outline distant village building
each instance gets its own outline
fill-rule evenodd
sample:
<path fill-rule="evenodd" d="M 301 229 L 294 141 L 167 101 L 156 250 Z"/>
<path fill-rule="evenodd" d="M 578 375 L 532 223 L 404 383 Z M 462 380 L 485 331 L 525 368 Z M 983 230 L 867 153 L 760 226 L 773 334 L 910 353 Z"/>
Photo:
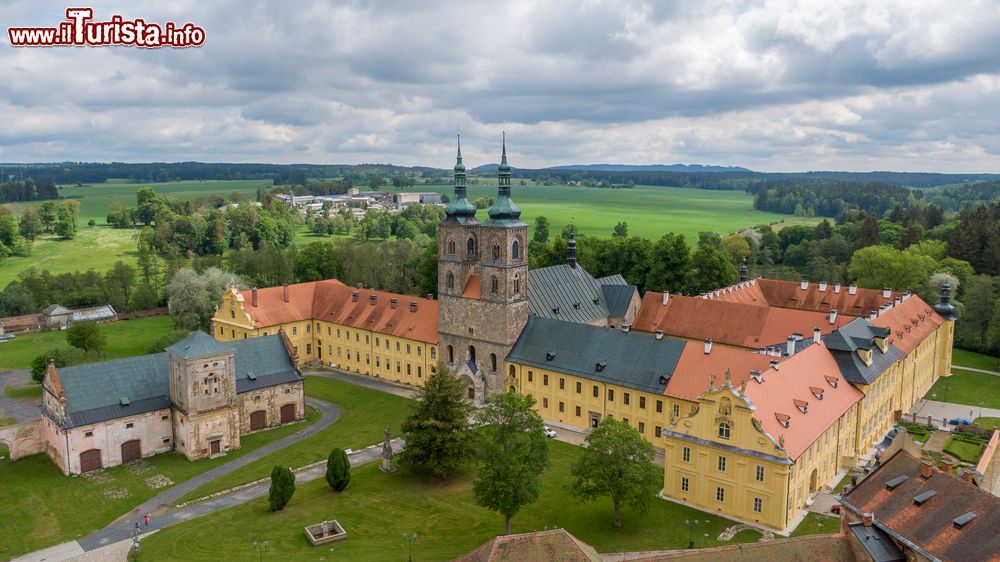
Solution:
<path fill-rule="evenodd" d="M 223 344 L 202 332 L 195 332 L 161 353 L 61 368 L 50 365 L 44 379 L 40 433 L 47 453 L 65 474 L 78 474 L 135 460 L 155 454 L 175 450 L 194 460 L 239 449 L 242 435 L 305 418 L 302 376 L 296 367 L 294 354 L 286 337 L 277 335 Z"/>
<path fill-rule="evenodd" d="M 427 204 L 438 205 L 442 204 L 442 199 L 441 194 L 434 192 L 400 192 L 392 195 L 392 201 L 395 206 L 401 209 L 413 204 Z"/>

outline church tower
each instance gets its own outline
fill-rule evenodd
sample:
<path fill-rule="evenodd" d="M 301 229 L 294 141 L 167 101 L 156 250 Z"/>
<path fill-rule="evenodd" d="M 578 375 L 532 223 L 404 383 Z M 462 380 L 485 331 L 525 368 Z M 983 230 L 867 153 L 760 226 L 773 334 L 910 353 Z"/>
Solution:
<path fill-rule="evenodd" d="M 468 397 L 480 403 L 488 396 L 505 390 L 504 360 L 526 324 L 528 315 L 526 242 L 528 226 L 520 220 L 520 211 L 510 196 L 511 169 L 507 161 L 504 134 L 501 161 L 498 170 L 498 197 L 489 211 L 489 219 L 482 224 L 475 220 L 475 208 L 467 199 L 465 189 L 465 172 L 460 151 L 455 169 L 455 197 L 446 210 L 446 218 L 439 224 L 439 333 L 444 362 L 468 385 Z"/>

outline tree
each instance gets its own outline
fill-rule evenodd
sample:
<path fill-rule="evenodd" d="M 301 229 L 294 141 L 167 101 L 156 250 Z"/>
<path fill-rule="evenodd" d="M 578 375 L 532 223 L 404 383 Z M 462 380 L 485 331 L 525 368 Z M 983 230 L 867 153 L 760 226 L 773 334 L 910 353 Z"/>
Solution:
<path fill-rule="evenodd" d="M 964 348 L 980 351 L 987 351 L 989 326 L 995 322 L 993 315 L 998 285 L 996 278 L 985 275 L 979 275 L 974 277 L 968 282 L 964 299 L 965 306 L 961 321 L 956 324 L 955 338 L 956 344 Z"/>
<path fill-rule="evenodd" d="M 42 384 L 48 366 L 50 362 L 59 368 L 80 363 L 82 359 L 78 350 L 69 348 L 53 348 L 33 358 L 31 362 L 31 377 L 34 383 L 38 384 Z"/>
<path fill-rule="evenodd" d="M 879 244 L 881 239 L 880 235 L 879 224 L 871 217 L 865 217 L 858 227 L 855 242 L 855 248 L 862 248 Z"/>
<path fill-rule="evenodd" d="M 621 509 L 623 504 L 627 504 L 639 513 L 647 512 L 661 486 L 662 472 L 654 463 L 655 451 L 651 444 L 625 422 L 606 416 L 596 429 L 586 437 L 586 447 L 583 454 L 571 468 L 571 472 L 575 479 L 570 490 L 578 497 L 588 500 L 604 496 L 610 497 L 614 506 L 614 527 L 621 527 Z"/>
<path fill-rule="evenodd" d="M 46 232 L 52 232 L 54 224 L 56 220 L 56 206 L 54 202 L 51 201 L 47 201 L 40 204 L 38 210 L 39 217 Z"/>
<path fill-rule="evenodd" d="M 692 290 L 699 292 L 712 290 L 730 285 L 736 280 L 737 273 L 736 268 L 729 256 L 716 246 L 709 244 L 703 244 L 692 254 L 689 285 Z"/>
<path fill-rule="evenodd" d="M 181 269 L 175 273 L 166 289 L 170 314 L 177 328 L 189 330 L 207 329 L 226 289 L 231 286 L 244 286 L 238 277 L 214 267 L 210 267 L 200 274 L 189 268 Z"/>
<path fill-rule="evenodd" d="M 541 474 L 548 465 L 549 453 L 542 419 L 533 409 L 536 402 L 533 397 L 510 391 L 490 397 L 486 407 L 476 412 L 476 420 L 479 432 L 475 450 L 478 471 L 472 488 L 478 505 L 502 514 L 505 519 L 505 534 L 509 535 L 511 531 L 511 518 L 518 513 L 521 507 L 537 500 L 541 489 Z"/>
<path fill-rule="evenodd" d="M 328 458 L 327 467 L 325 478 L 327 482 L 334 491 L 341 492 L 347 488 L 351 478 L 350 471 L 351 467 L 349 459 L 345 451 L 339 448 L 333 448 Z"/>
<path fill-rule="evenodd" d="M 175 330 L 165 333 L 156 340 L 149 344 L 146 350 L 146 354 L 154 354 L 164 352 L 166 348 L 180 341 L 189 335 L 191 333 L 186 330 Z"/>
<path fill-rule="evenodd" d="M 69 344 L 74 347 L 83 350 L 85 354 L 92 352 L 99 353 L 106 346 L 106 337 L 100 330 L 99 326 L 94 322 L 78 322 L 70 326 L 66 331 L 66 339 Z"/>
<path fill-rule="evenodd" d="M 546 216 L 538 216 L 535 220 L 533 235 L 533 240 L 542 243 L 547 243 L 550 235 L 549 228 L 550 230 L 550 223 Z"/>
<path fill-rule="evenodd" d="M 750 244 L 747 239 L 740 235 L 729 235 L 721 239 L 721 249 L 728 255 L 734 264 L 742 264 L 749 258 L 751 251 Z"/>
<path fill-rule="evenodd" d="M 333 244 L 328 242 L 312 242 L 301 249 L 295 256 L 294 266 L 295 278 L 300 282 L 315 281 L 340 277 L 340 258 Z"/>
<path fill-rule="evenodd" d="M 113 305 L 117 308 L 121 309 L 128 305 L 131 301 L 136 281 L 136 269 L 119 260 L 115 264 L 112 269 L 105 274 L 106 286 Z"/>
<path fill-rule="evenodd" d="M 650 267 L 645 286 L 646 291 L 667 291 L 678 292 L 683 290 L 686 285 L 686 275 L 690 265 L 690 252 L 686 241 L 683 235 L 666 234 L 653 245 L 650 260 Z"/>
<path fill-rule="evenodd" d="M 612 236 L 618 238 L 624 238 L 628 236 L 628 227 L 627 222 L 622 221 L 618 222 L 614 228 Z"/>
<path fill-rule="evenodd" d="M 465 387 L 459 380 L 443 363 L 439 363 L 436 372 L 431 373 L 423 387 L 418 390 L 417 402 L 413 413 L 401 424 L 406 447 L 399 456 L 400 465 L 426 469 L 438 477 L 447 477 L 455 473 L 472 455 L 473 436 L 469 427 L 469 417 L 473 408 L 465 399 Z"/>
<path fill-rule="evenodd" d="M 65 202 L 59 206 L 57 213 L 57 220 L 54 226 L 54 232 L 64 239 L 73 239 L 76 234 L 76 219 L 73 213 L 71 206 Z"/>
<path fill-rule="evenodd" d="M 878 289 L 885 287 L 901 290 L 917 290 L 926 282 L 935 264 L 932 258 L 903 251 L 887 246 L 869 246 L 855 250 L 848 267 L 848 273 L 859 286 Z"/>
<path fill-rule="evenodd" d="M 269 490 L 269 503 L 271 511 L 278 511 L 283 509 L 289 502 L 295 491 L 295 475 L 289 467 L 284 467 L 279 465 L 275 465 L 272 470 L 271 477 L 271 482 Z"/>
<path fill-rule="evenodd" d="M 21 236 L 30 241 L 33 242 L 43 229 L 43 225 L 38 213 L 34 209 L 29 209 L 21 215 L 19 223 L 19 231 Z"/>

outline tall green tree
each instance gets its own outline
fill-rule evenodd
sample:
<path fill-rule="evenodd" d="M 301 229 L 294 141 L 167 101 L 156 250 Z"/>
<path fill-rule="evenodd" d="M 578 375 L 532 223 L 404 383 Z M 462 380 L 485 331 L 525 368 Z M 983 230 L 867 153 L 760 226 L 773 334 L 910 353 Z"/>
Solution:
<path fill-rule="evenodd" d="M 431 373 L 425 384 L 419 391 L 414 411 L 401 425 L 406 447 L 399 455 L 399 463 L 404 466 L 429 470 L 434 475 L 441 478 L 451 476 L 472 457 L 474 440 L 468 423 L 473 407 L 465 399 L 465 387 L 443 362 L 438 364 L 436 372 Z"/>
<path fill-rule="evenodd" d="M 240 287 L 246 285 L 236 276 L 213 267 L 210 267 L 200 274 L 189 268 L 183 268 L 176 272 L 167 287 L 168 308 L 176 328 L 191 330 L 206 330 L 209 326 L 211 319 L 227 288 L 234 285 Z"/>
<path fill-rule="evenodd" d="M 625 422 L 606 416 L 596 429 L 586 437 L 586 446 L 581 457 L 570 469 L 574 479 L 570 492 L 578 497 L 588 500 L 606 496 L 611 498 L 614 508 L 614 527 L 621 527 L 622 506 L 627 505 L 639 513 L 645 513 L 651 506 L 662 483 L 662 469 L 654 465 L 655 451 L 651 444 Z"/>
<path fill-rule="evenodd" d="M 684 290 L 687 281 L 686 277 L 690 264 L 690 251 L 683 235 L 676 235 L 671 233 L 665 235 L 653 245 L 650 257 L 650 266 L 645 285 L 647 291 L 664 291 L 679 292 Z"/>
<path fill-rule="evenodd" d="M 71 208 L 68 204 L 64 203 L 59 206 L 57 213 L 57 219 L 54 226 L 54 232 L 64 239 L 73 239 L 76 234 L 76 219 Z"/>
<path fill-rule="evenodd" d="M 993 316 L 999 283 L 997 278 L 985 275 L 979 275 L 972 278 L 967 284 L 964 299 L 964 308 L 961 321 L 956 324 L 955 340 L 957 344 L 964 348 L 980 351 L 988 351 L 989 332 L 991 324 L 996 322 Z"/>
<path fill-rule="evenodd" d="M 931 257 L 898 250 L 888 246 L 869 246 L 855 250 L 848 267 L 848 273 L 859 286 L 878 289 L 888 287 L 897 290 L 919 290 L 927 280 L 935 265 L 934 261 Z"/>
<path fill-rule="evenodd" d="M 93 322 L 78 322 L 70 326 L 66 331 L 66 339 L 69 344 L 74 347 L 82 350 L 86 353 L 94 352 L 98 353 L 103 350 L 106 344 L 106 337 L 100 330 L 99 326 Z"/>
<path fill-rule="evenodd" d="M 693 254 L 691 260 L 691 269 L 689 273 L 689 287 L 696 292 L 700 292 L 712 290 L 730 285 L 737 280 L 737 270 L 728 254 L 712 244 L 702 244 Z"/>
<path fill-rule="evenodd" d="M 330 487 L 337 492 L 343 492 L 347 487 L 351 479 L 351 468 L 350 461 L 347 454 L 343 449 L 337 448 L 333 448 L 328 458 L 325 478 Z"/>
<path fill-rule="evenodd" d="M 546 216 L 538 216 L 535 220 L 532 238 L 534 241 L 542 243 L 547 243 L 550 235 L 550 223 Z"/>
<path fill-rule="evenodd" d="M 54 224 L 56 220 L 56 204 L 51 201 L 45 201 L 40 204 L 38 210 L 39 217 L 42 222 L 43 226 L 45 232 L 52 232 Z"/>
<path fill-rule="evenodd" d="M 295 279 L 300 282 L 316 281 L 340 277 L 340 257 L 337 253 L 334 244 L 327 242 L 311 242 L 304 247 L 295 255 L 294 264 Z"/>
<path fill-rule="evenodd" d="M 542 419 L 534 409 L 535 401 L 533 397 L 509 391 L 492 396 L 485 407 L 476 412 L 478 436 L 475 452 L 478 470 L 473 486 L 474 497 L 479 505 L 503 515 L 505 520 L 505 534 L 509 535 L 511 531 L 511 520 L 523 506 L 535 502 L 540 494 L 542 473 L 548 465 L 549 451 Z"/>
<path fill-rule="evenodd" d="M 283 509 L 289 502 L 295 491 L 295 475 L 289 467 L 284 467 L 279 465 L 275 465 L 272 470 L 271 477 L 271 482 L 269 490 L 269 505 L 271 511 L 278 511 Z"/>
<path fill-rule="evenodd" d="M 122 309 L 131 302 L 136 283 L 136 269 L 118 260 L 111 269 L 105 275 L 106 286 L 113 305 L 117 308 Z"/>
<path fill-rule="evenodd" d="M 621 221 L 616 224 L 613 231 L 612 236 L 618 238 L 623 238 L 628 236 L 628 227 L 627 222 Z"/>
<path fill-rule="evenodd" d="M 19 221 L 19 231 L 21 236 L 30 241 L 33 242 L 36 238 L 43 230 L 42 222 L 36 210 L 29 209 L 22 214 Z"/>

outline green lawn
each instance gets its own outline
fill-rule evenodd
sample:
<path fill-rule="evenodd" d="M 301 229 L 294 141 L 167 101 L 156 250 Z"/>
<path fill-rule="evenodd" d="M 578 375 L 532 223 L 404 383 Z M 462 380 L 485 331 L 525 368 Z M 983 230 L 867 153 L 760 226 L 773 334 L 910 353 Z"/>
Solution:
<path fill-rule="evenodd" d="M 742 191 L 728 191 L 650 186 L 637 186 L 630 189 L 603 189 L 565 186 L 513 185 L 512 197 L 522 211 L 521 219 L 532 226 L 536 216 L 546 216 L 550 221 L 550 236 L 558 236 L 564 226 L 572 222 L 580 233 L 593 236 L 610 237 L 616 224 L 624 219 L 629 225 L 629 235 L 636 235 L 655 240 L 670 232 L 683 234 L 691 245 L 696 244 L 699 231 L 715 231 L 723 234 L 738 231 L 750 226 L 781 221 L 785 224 L 817 224 L 820 218 L 800 218 L 753 209 L 753 197 Z M 484 195 L 496 197 L 496 186 L 468 186 L 469 199 Z M 405 191 L 435 191 L 451 195 L 453 188 L 449 186 L 432 186 L 420 185 Z M 487 210 L 479 210 L 478 215 L 485 218 Z"/>
<path fill-rule="evenodd" d="M 953 348 L 953 365 L 961 367 L 965 367 L 996 371 L 1000 370 L 1000 358 L 995 357 L 988 355 L 956 348 Z"/>
<path fill-rule="evenodd" d="M 952 368 L 953 376 L 939 379 L 925 395 L 926 399 L 969 405 L 978 407 L 981 402 L 983 407 L 990 408 L 1000 408 L 1000 376 L 964 370 L 959 368 Z M 976 413 L 975 408 L 971 408 L 973 418 Z"/>
<path fill-rule="evenodd" d="M 792 533 L 790 537 L 795 537 L 814 534 L 830 534 L 839 532 L 839 518 L 831 515 L 826 515 L 810 512 Z"/>
<path fill-rule="evenodd" d="M 429 481 L 403 470 L 388 476 L 377 470 L 377 462 L 354 468 L 349 489 L 341 495 L 332 492 L 323 479 L 299 485 L 288 507 L 278 513 L 268 513 L 266 497 L 160 531 L 143 541 L 142 555 L 148 560 L 201 560 L 250 559 L 254 556 L 253 541 L 269 540 L 271 545 L 268 558 L 285 560 L 315 560 L 321 556 L 331 560 L 403 560 L 406 554 L 402 533 L 415 533 L 419 536 L 413 544 L 414 560 L 449 560 L 476 547 L 503 531 L 503 517 L 475 505 L 468 476 L 445 482 Z M 580 454 L 579 447 L 551 440 L 551 465 L 546 474 L 541 499 L 523 508 L 512 521 L 513 532 L 524 532 L 556 526 L 563 527 L 601 552 L 682 548 L 688 543 L 688 530 L 683 523 L 686 518 L 700 521 L 694 532 L 696 547 L 721 544 L 714 538 L 734 522 L 659 499 L 648 514 L 640 515 L 626 508 L 623 513 L 623 528 L 612 527 L 613 510 L 609 499 L 583 503 L 568 496 L 565 486 L 571 481 L 570 466 Z M 328 546 L 312 547 L 303 534 L 304 525 L 336 518 L 348 531 L 347 539 Z M 756 541 L 761 536 L 756 532 L 738 534 L 736 540 Z"/>
<path fill-rule="evenodd" d="M 399 435 L 401 422 L 409 413 L 412 400 L 339 381 L 318 377 L 306 377 L 305 387 L 307 395 L 335 403 L 340 409 L 341 417 L 335 424 L 304 440 L 254 462 L 193 491 L 182 498 L 181 502 L 195 499 L 245 483 L 268 477 L 275 464 L 298 467 L 326 459 L 332 447 L 359 449 L 382 441 L 384 428 L 389 425 L 394 435 Z"/>
<path fill-rule="evenodd" d="M 0 558 L 6 559 L 34 550 L 81 537 L 106 525 L 122 514 L 163 490 L 153 488 L 147 480 L 164 476 L 173 483 L 181 482 L 299 430 L 319 419 L 319 412 L 307 407 L 307 420 L 243 437 L 240 450 L 232 452 L 223 457 L 190 462 L 180 454 L 172 453 L 157 455 L 127 466 L 118 466 L 82 476 L 65 477 L 46 455 L 36 455 L 13 462 L 0 460 Z"/>
<path fill-rule="evenodd" d="M 974 424 L 984 428 L 1000 429 L 1000 418 L 994 417 L 981 417 L 974 420 Z"/>
<path fill-rule="evenodd" d="M 16 278 L 19 273 L 29 267 L 48 269 L 55 274 L 92 268 L 100 272 L 108 271 L 118 259 L 134 265 L 135 257 L 135 242 L 132 230 L 113 229 L 106 225 L 105 219 L 109 206 L 116 201 L 130 208 L 136 207 L 136 192 L 143 187 L 153 187 L 157 193 L 181 200 L 191 200 L 216 195 L 226 198 L 234 191 L 249 199 L 255 199 L 257 186 L 271 186 L 270 180 L 236 180 L 232 181 L 184 181 L 149 184 L 112 183 L 78 186 L 60 186 L 59 191 L 63 199 L 77 199 L 80 203 L 79 228 L 77 237 L 72 240 L 62 240 L 49 233 L 35 240 L 31 257 L 8 257 L 0 268 L 0 290 Z M 15 208 L 37 206 L 39 202 L 13 204 Z M 92 217 L 98 224 L 93 227 L 86 226 Z"/>
<path fill-rule="evenodd" d="M 943 451 L 956 457 L 962 461 L 973 464 L 977 463 L 984 447 L 983 443 L 973 443 L 968 441 L 956 439 L 956 436 L 951 436 Z"/>
<path fill-rule="evenodd" d="M 40 385 L 32 385 L 25 387 L 5 387 L 5 393 L 8 397 L 21 399 L 21 398 L 25 399 L 32 398 L 40 399 L 42 394 L 42 389 Z"/>
<path fill-rule="evenodd" d="M 131 320 L 126 320 L 100 325 L 101 332 L 105 334 L 107 339 L 105 351 L 109 359 L 145 354 L 149 345 L 165 334 L 174 330 L 173 324 L 168 315 Z M 20 335 L 14 340 L 4 343 L 0 349 L 0 369 L 28 369 L 33 358 L 49 349 L 59 347 L 68 347 L 64 331 L 52 331 Z"/>

